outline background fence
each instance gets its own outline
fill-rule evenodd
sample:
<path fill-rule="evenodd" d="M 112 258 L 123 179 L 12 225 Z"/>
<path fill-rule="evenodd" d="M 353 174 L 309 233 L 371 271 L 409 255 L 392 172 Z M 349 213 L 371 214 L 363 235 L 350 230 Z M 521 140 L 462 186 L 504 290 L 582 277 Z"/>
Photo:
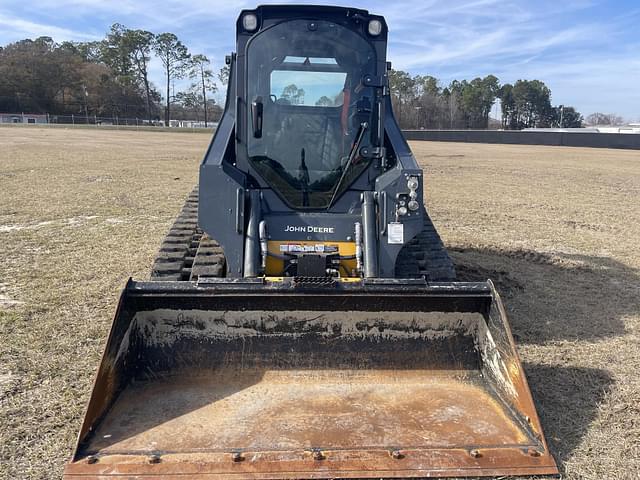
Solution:
<path fill-rule="evenodd" d="M 165 122 L 161 120 L 154 120 L 150 121 L 142 118 L 134 118 L 114 116 L 80 115 L 64 115 L 42 114 L 18 113 L 0 113 L 0 124 L 25 125 L 53 125 L 107 127 L 166 127 Z M 187 120 L 171 120 L 168 126 L 177 128 L 202 129 L 212 129 L 217 126 L 217 122 L 208 121 L 206 128 L 204 121 L 199 119 L 191 119 Z"/>
<path fill-rule="evenodd" d="M 483 143 L 563 146 L 632 149 L 640 149 L 640 134 L 560 132 L 505 131 L 477 130 L 404 130 L 403 133 L 408 140 Z"/>
<path fill-rule="evenodd" d="M 402 130 L 407 140 L 507 144 L 539 145 L 628 149 L 640 149 L 640 134 L 632 133 L 599 133 L 591 131 L 579 132 L 476 130 Z M 0 113 L 0 125 L 28 125 L 95 128 L 125 129 L 134 128 L 155 131 L 164 131 L 166 127 L 163 121 L 150 121 L 139 118 L 103 117 L 88 115 L 6 114 Z M 218 122 L 209 122 L 206 128 L 202 120 L 171 120 L 169 126 L 173 129 L 188 132 L 212 132 L 217 126 Z"/>

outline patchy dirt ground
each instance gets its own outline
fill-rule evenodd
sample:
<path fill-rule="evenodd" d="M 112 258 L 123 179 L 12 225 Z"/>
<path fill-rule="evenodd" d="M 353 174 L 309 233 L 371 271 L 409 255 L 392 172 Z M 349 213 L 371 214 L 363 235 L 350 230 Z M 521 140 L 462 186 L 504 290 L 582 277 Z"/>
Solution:
<path fill-rule="evenodd" d="M 549 442 L 566 479 L 640 479 L 640 281 L 640 152 L 552 147 L 507 146 L 416 142 L 411 145 L 428 174 L 427 201 L 433 218 L 453 256 L 462 279 L 493 279 L 504 297 L 518 346 Z M 145 278 L 161 238 L 196 180 L 198 163 L 210 138 L 203 134 L 0 128 L 0 478 L 57 478 L 70 453 L 120 291 L 128 277 Z"/>

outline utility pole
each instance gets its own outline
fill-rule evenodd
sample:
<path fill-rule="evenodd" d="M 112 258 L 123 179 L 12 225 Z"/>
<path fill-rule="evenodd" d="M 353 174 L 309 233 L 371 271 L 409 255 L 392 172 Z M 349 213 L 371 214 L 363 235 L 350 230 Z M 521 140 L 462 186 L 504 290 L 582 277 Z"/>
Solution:
<path fill-rule="evenodd" d="M 173 103 L 173 101 L 175 98 L 175 80 L 176 79 L 172 78 L 171 83 L 171 89 L 172 93 L 169 100 L 168 101 L 169 103 Z M 168 124 L 165 126 L 170 127 L 171 125 L 171 121 L 170 117 L 167 118 Z"/>
<path fill-rule="evenodd" d="M 449 96 L 449 101 L 450 119 L 450 129 L 453 129 L 453 102 L 452 104 L 453 96 L 453 91 Z"/>
<path fill-rule="evenodd" d="M 90 123 L 88 121 L 88 92 L 85 84 L 82 85 L 84 92 L 84 98 L 85 122 L 86 124 Z"/>
<path fill-rule="evenodd" d="M 204 63 L 202 62 L 201 61 L 200 65 L 202 84 L 203 99 L 204 105 L 204 118 L 205 128 L 207 128 L 207 123 L 208 119 L 207 112 L 207 104 L 206 89 L 204 73 Z"/>

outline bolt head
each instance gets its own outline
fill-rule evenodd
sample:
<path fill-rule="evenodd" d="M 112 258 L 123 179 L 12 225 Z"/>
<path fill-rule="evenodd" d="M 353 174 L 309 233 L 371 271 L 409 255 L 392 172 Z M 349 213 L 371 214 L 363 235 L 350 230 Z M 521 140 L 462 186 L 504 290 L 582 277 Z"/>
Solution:
<path fill-rule="evenodd" d="M 527 451 L 528 455 L 534 457 L 539 457 L 543 454 L 540 451 L 534 448 L 529 448 Z"/>
<path fill-rule="evenodd" d="M 313 453 L 313 459 L 318 461 L 326 459 L 322 451 L 318 450 L 314 450 Z"/>
<path fill-rule="evenodd" d="M 392 450 L 390 453 L 391 457 L 398 460 L 404 458 L 404 454 L 401 451 L 397 450 Z"/>
<path fill-rule="evenodd" d="M 479 458 L 482 456 L 479 450 L 475 449 L 474 449 L 469 452 L 469 453 L 471 457 L 475 458 Z"/>
<path fill-rule="evenodd" d="M 244 460 L 244 459 L 243 455 L 239 452 L 233 452 L 232 455 L 232 461 L 235 462 L 240 462 Z"/>

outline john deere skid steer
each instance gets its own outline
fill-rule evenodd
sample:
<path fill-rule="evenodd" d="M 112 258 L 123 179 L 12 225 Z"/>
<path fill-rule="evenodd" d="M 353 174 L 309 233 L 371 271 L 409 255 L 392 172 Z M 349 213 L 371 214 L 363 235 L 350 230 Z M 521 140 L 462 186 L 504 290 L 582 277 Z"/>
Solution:
<path fill-rule="evenodd" d="M 480 476 L 557 474 L 556 466 L 546 444 L 500 299 L 491 283 L 456 283 L 454 268 L 422 203 L 425 179 L 392 114 L 386 63 L 387 27 L 383 18 L 358 9 L 304 6 L 265 6 L 242 11 L 237 23 L 237 51 L 227 58 L 231 70 L 225 111 L 200 168 L 200 180 L 161 247 L 150 281 L 129 281 L 121 297 L 72 460 L 66 467 L 65 478 L 249 478 L 256 479 Z"/>

